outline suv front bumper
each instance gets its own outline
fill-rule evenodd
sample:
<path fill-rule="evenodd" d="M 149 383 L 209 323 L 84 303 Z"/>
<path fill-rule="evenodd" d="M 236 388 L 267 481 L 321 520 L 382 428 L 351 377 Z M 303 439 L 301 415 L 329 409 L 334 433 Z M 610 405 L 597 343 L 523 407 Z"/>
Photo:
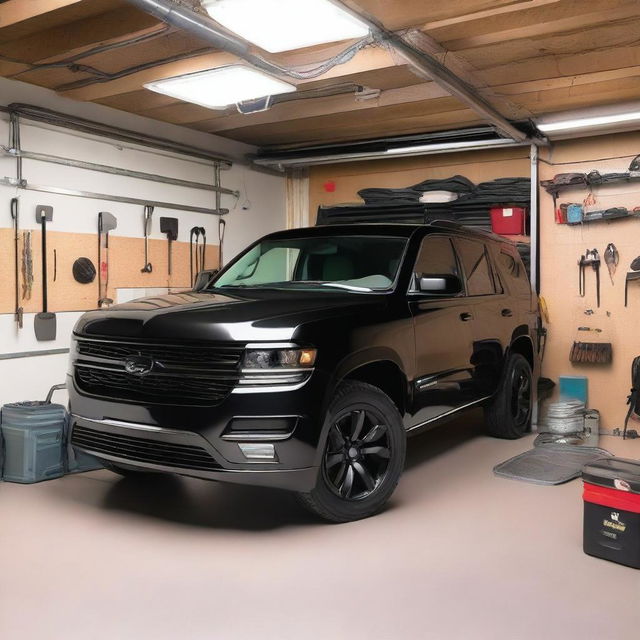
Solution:
<path fill-rule="evenodd" d="M 233 393 L 216 407 L 140 405 L 87 396 L 76 388 L 72 375 L 68 378 L 71 418 L 71 441 L 73 446 L 100 459 L 127 467 L 160 472 L 172 473 L 205 479 L 307 492 L 315 486 L 319 466 L 324 393 L 327 383 L 317 370 L 303 387 L 294 391 L 267 393 Z M 237 419 L 259 422 L 284 417 L 295 425 L 291 434 L 261 434 L 259 439 L 239 433 L 230 434 L 229 425 Z M 258 444 L 273 444 L 274 458 L 270 460 L 249 460 L 240 447 L 247 442 Z"/>

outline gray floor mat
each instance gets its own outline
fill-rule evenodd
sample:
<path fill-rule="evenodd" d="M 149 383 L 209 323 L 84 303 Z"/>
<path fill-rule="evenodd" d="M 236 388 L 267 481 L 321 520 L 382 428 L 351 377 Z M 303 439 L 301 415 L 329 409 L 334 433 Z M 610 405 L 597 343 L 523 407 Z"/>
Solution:
<path fill-rule="evenodd" d="M 592 447 L 578 447 L 570 445 L 543 445 L 525 452 L 495 466 L 493 470 L 496 475 L 507 478 L 536 484 L 553 485 L 564 483 L 580 476 L 582 467 L 586 464 L 602 457 L 612 457 L 611 453 L 603 449 Z"/>

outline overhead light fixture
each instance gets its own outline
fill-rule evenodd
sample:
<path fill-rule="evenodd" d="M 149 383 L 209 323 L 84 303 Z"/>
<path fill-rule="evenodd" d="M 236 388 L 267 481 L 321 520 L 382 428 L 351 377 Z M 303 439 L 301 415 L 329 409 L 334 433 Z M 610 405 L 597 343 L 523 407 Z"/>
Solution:
<path fill-rule="evenodd" d="M 143 85 L 147 89 L 208 108 L 219 109 L 249 100 L 292 92 L 296 90 L 295 86 L 249 67 L 241 65 L 233 65 L 156 81 Z"/>
<path fill-rule="evenodd" d="M 438 143 L 434 144 L 409 146 L 392 148 L 385 151 L 386 154 L 393 155 L 428 154 L 452 151 L 462 151 L 466 149 L 489 148 L 504 146 L 512 146 L 517 143 L 513 139 L 507 138 L 498 138 L 486 140 L 472 140 L 456 142 Z"/>
<path fill-rule="evenodd" d="M 634 111 L 630 112 L 606 115 L 578 118 L 553 122 L 541 122 L 537 123 L 537 127 L 543 132 L 552 132 L 603 126 L 640 120 L 640 111 Z"/>
<path fill-rule="evenodd" d="M 355 38 L 363 38 L 369 34 L 369 29 L 366 24 L 329 0 L 202 0 L 202 5 L 214 20 L 237 35 L 269 52 L 274 53 L 307 47 L 315 45 Z"/>

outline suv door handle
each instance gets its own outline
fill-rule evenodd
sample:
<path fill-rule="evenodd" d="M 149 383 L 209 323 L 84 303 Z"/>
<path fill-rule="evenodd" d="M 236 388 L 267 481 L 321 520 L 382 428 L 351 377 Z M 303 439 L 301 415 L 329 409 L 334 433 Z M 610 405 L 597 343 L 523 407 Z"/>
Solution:
<path fill-rule="evenodd" d="M 464 313 L 460 313 L 460 319 L 465 322 L 470 320 L 473 318 L 472 314 L 467 312 L 462 312 Z"/>
<path fill-rule="evenodd" d="M 502 309 L 501 314 L 504 317 L 512 317 L 513 314 L 512 313 L 511 309 L 505 308 L 506 309 Z"/>

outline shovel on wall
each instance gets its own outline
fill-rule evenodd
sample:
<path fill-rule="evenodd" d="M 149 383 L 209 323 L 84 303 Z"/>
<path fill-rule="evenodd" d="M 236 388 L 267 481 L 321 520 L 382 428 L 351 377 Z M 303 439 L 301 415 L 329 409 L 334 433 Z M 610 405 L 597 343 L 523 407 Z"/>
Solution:
<path fill-rule="evenodd" d="M 167 217 L 160 217 L 160 229 L 161 233 L 166 234 L 168 243 L 168 275 L 172 276 L 172 243 L 178 239 L 178 226 L 179 222 L 177 218 Z"/>
<path fill-rule="evenodd" d="M 98 216 L 99 245 L 98 248 L 98 282 L 99 294 L 98 307 L 101 308 L 113 304 L 113 300 L 107 297 L 108 293 L 109 273 L 109 232 L 117 229 L 117 219 L 111 214 L 107 212 L 100 212 Z"/>
<path fill-rule="evenodd" d="M 43 311 L 35 315 L 34 323 L 35 335 L 38 341 L 51 341 L 56 339 L 57 320 L 55 314 L 48 311 L 48 293 L 47 270 L 47 253 L 46 230 L 46 222 L 52 220 L 53 211 L 52 207 L 47 206 L 37 205 L 36 210 L 36 220 L 41 224 L 42 234 L 42 247 Z"/>

